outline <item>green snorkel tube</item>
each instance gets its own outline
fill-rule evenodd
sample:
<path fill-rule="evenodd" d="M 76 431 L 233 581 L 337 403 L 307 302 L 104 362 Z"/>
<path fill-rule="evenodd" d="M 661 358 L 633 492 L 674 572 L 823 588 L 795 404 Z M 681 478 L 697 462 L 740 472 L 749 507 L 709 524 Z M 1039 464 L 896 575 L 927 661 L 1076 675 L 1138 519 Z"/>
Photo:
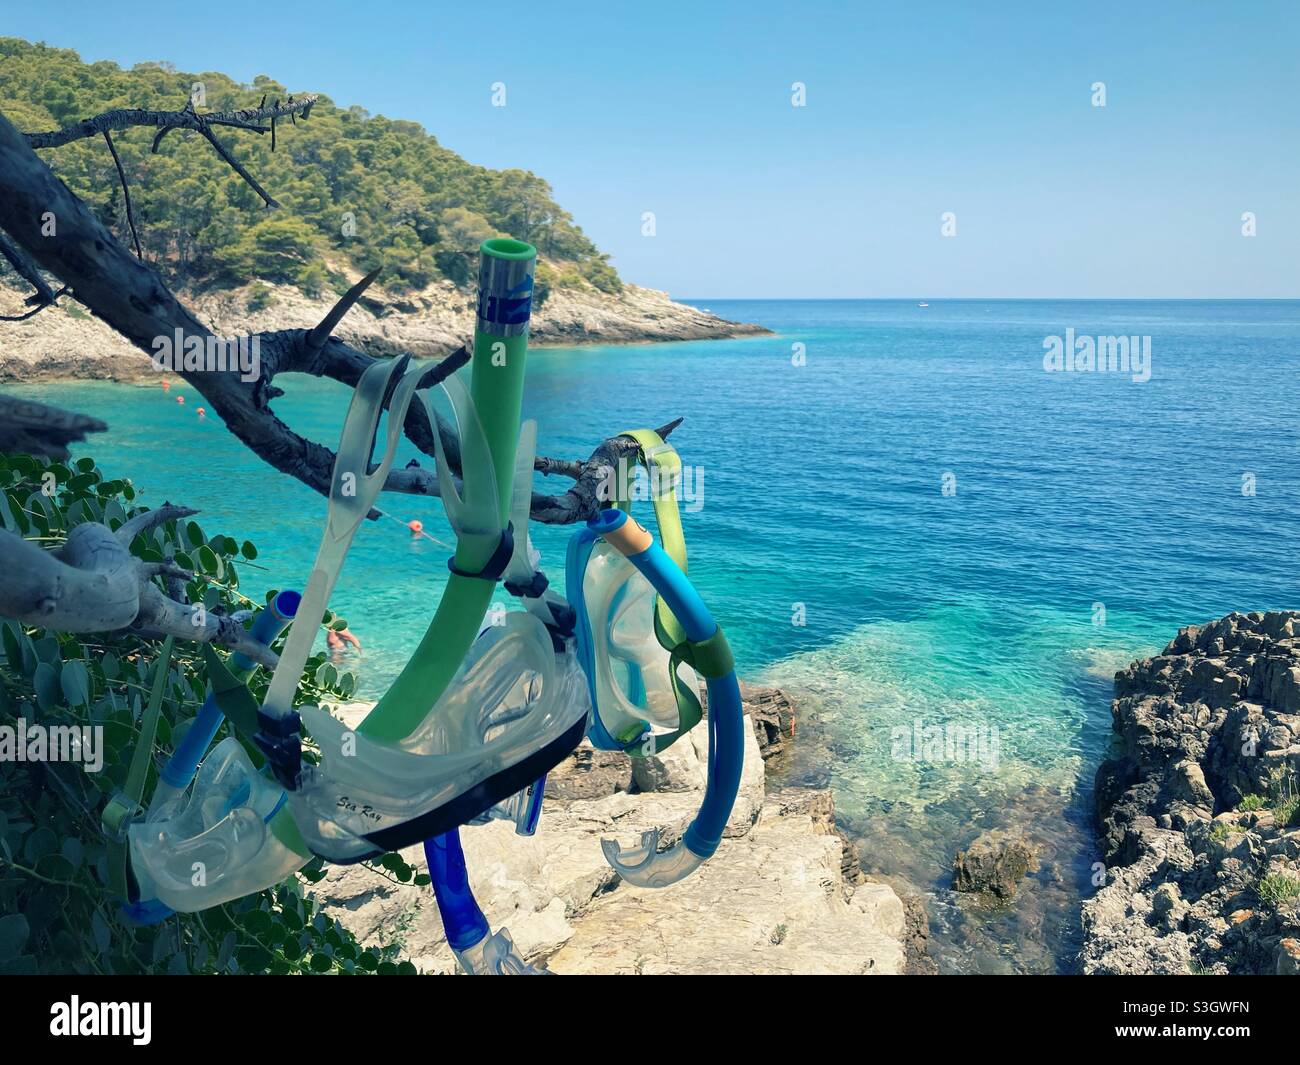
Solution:
<path fill-rule="evenodd" d="M 584 707 L 563 698 L 564 685 L 552 667 L 549 638 L 533 703 L 503 718 L 462 684 L 448 690 L 459 669 L 472 668 L 468 657 L 499 582 L 516 552 L 510 521 L 535 253 L 529 244 L 498 238 L 482 245 L 478 315 L 469 388 L 454 377 L 443 383 L 460 429 L 462 479 L 458 486 L 437 436 L 435 448 L 441 497 L 458 539 L 448 581 L 430 627 L 404 671 L 353 734 L 320 708 L 303 707 L 300 715 L 267 698 L 258 740 L 289 793 L 289 806 L 303 839 L 313 852 L 336 862 L 356 861 L 452 830 L 535 781 L 578 744 L 585 724 Z M 543 623 L 527 615 L 506 626 L 516 647 L 537 647 Z M 322 749 L 320 767 L 302 766 L 299 729 L 310 733 Z M 285 646 L 283 689 L 290 699 L 300 667 Z M 405 382 L 398 386 L 389 430 L 400 423 L 396 396 L 405 397 Z M 305 601 L 299 617 L 317 618 Z M 332 516 L 322 551 L 331 543 Z M 366 490 L 381 488 L 370 475 Z M 332 492 L 331 514 L 339 502 Z"/>
<path fill-rule="evenodd" d="M 462 472 L 467 496 L 490 477 L 496 493 L 496 517 L 476 529 L 484 514 L 467 512 L 456 529 L 458 540 L 448 583 L 428 630 L 406 668 L 359 727 L 358 733 L 380 740 L 402 740 L 414 730 L 448 686 L 469 649 L 491 603 L 496 580 L 480 577 L 503 543 L 502 531 L 508 528 L 515 457 L 518 442 L 536 249 L 521 241 L 500 237 L 481 244 L 478 304 L 469 394 L 487 445 L 487 455 L 475 454 L 473 432 L 462 432 Z M 456 526 L 455 508 L 471 501 L 443 492 L 444 505 Z M 442 485 L 451 482 L 449 469 L 444 480 L 445 461 L 439 441 L 439 474 Z M 506 542 L 506 561 L 514 543 Z"/>
<path fill-rule="evenodd" d="M 536 782 L 581 740 L 590 704 L 576 664 L 560 636 L 533 612 L 513 613 L 475 642 L 497 583 L 516 560 L 510 520 L 526 341 L 535 252 L 526 244 L 496 239 L 483 245 L 482 280 L 470 387 L 451 377 L 444 384 L 460 428 L 461 482 L 455 481 L 439 438 L 436 449 L 440 495 L 459 540 L 445 594 L 422 642 L 401 676 L 355 733 L 319 706 L 292 707 L 299 679 L 351 541 L 383 488 L 424 370 L 407 368 L 405 359 L 371 365 L 356 386 L 332 474 L 326 525 L 315 564 L 262 707 L 228 708 L 231 720 L 263 750 L 275 779 L 257 771 L 236 739 L 225 740 L 208 756 L 183 807 L 170 818 L 132 827 L 132 854 L 159 884 L 159 899 L 176 910 L 196 911 L 266 887 L 299 868 L 314 854 L 336 863 L 353 862 L 452 831 Z M 320 764 L 303 764 L 302 735 L 310 735 L 319 748 Z M 371 467 L 384 407 L 389 411 L 383 456 Z M 205 870 L 202 885 L 188 879 L 196 864 Z"/>

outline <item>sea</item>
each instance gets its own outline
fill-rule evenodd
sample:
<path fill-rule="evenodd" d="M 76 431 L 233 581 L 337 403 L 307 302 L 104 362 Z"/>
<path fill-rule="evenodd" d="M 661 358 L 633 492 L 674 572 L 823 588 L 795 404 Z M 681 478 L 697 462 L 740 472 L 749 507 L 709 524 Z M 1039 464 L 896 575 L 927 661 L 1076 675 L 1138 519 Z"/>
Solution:
<path fill-rule="evenodd" d="M 769 784 L 829 787 L 865 871 L 923 899 L 930 919 L 930 952 L 944 973 L 1073 972 L 1079 944 L 1079 907 L 1099 879 L 1092 821 L 1093 775 L 1112 741 L 1110 709 L 1115 671 L 1165 646 L 1180 628 L 1235 611 L 1299 608 L 1300 508 L 1300 301 L 905 300 L 688 300 L 724 317 L 764 325 L 772 334 L 728 340 L 531 350 L 524 413 L 538 421 L 541 454 L 582 459 L 608 434 L 684 419 L 671 437 L 683 460 L 682 506 L 692 578 L 727 631 L 743 678 L 785 688 L 797 705 L 793 750 L 769 767 Z M 199 508 L 203 529 L 254 541 L 260 556 L 240 569 L 241 589 L 251 596 L 304 583 L 321 533 L 325 501 L 242 448 L 182 382 L 172 388 L 76 381 L 10 389 L 104 419 L 111 429 L 73 451 L 93 455 L 110 475 L 131 477 L 149 506 L 168 500 Z M 347 665 L 360 677 L 359 698 L 377 698 L 414 649 L 438 602 L 451 537 L 437 500 L 384 496 L 386 517 L 361 529 L 331 603 L 363 644 Z M 951 891 L 954 854 L 991 828 L 1025 835 L 1039 859 L 1012 899 L 996 902 Z M 349 390 L 328 381 L 285 378 L 274 410 L 296 430 L 330 444 L 343 424 Z M 547 571 L 561 584 L 568 528 L 532 528 Z M 537 475 L 535 490 L 562 493 L 569 481 Z M 405 441 L 398 465 L 417 454 Z"/>

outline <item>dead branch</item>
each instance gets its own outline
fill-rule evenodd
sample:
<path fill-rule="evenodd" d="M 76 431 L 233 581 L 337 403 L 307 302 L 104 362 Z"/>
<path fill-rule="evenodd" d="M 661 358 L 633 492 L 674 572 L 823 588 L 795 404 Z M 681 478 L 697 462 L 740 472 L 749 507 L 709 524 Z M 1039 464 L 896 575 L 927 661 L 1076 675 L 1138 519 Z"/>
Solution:
<path fill-rule="evenodd" d="M 33 260 L 72 289 L 80 302 L 142 351 L 152 353 L 159 337 L 210 338 L 212 332 L 183 305 L 150 266 L 131 256 L 31 150 L 32 139 L 21 134 L 0 113 L 0 225 Z M 229 430 L 268 464 L 327 495 L 336 454 L 330 448 L 299 436 L 277 417 L 268 404 L 282 393 L 273 383 L 279 373 L 304 373 L 354 386 L 374 358 L 344 343 L 330 334 L 375 277 L 371 275 L 357 283 L 315 328 L 280 330 L 256 335 L 261 355 L 260 376 L 253 382 L 241 380 L 238 370 L 173 370 L 195 388 L 221 417 Z M 536 467 L 545 473 L 571 477 L 576 483 L 562 495 L 534 495 L 532 518 L 546 523 L 563 524 L 588 519 L 600 509 L 599 487 L 619 458 L 633 455 L 636 445 L 627 438 L 612 437 L 602 442 L 586 461 L 540 458 Z M 431 422 L 422 403 L 412 405 L 404 427 L 407 435 L 424 454 L 434 454 L 433 432 L 440 435 L 453 470 L 459 474 L 459 448 L 454 434 L 439 418 Z M 431 496 L 438 495 L 435 473 L 417 465 L 389 472 L 387 491 Z M 469 361 L 469 353 L 462 347 L 425 374 L 424 386 L 429 388 Z M 304 113 L 310 108 L 301 101 L 235 113 L 244 117 Z M 57 219 L 57 233 L 43 236 L 39 220 L 49 213 Z M 117 119 L 121 125 L 165 125 L 151 118 Z M 197 129 L 212 116 L 194 116 L 177 124 Z M 77 138 L 41 135 L 45 147 Z M 179 116 L 187 112 L 129 112 L 134 116 Z M 676 421 L 660 432 L 670 433 Z"/>
<path fill-rule="evenodd" d="M 75 526 L 62 546 L 50 552 L 6 530 L 0 529 L 0 571 L 7 575 L 0 583 L 0 615 L 28 625 L 68 632 L 107 632 L 127 630 L 217 644 L 242 653 L 265 666 L 273 667 L 279 659 L 231 617 L 201 610 L 166 596 L 152 581 L 156 576 L 192 576 L 174 565 L 142 562 L 128 550 L 134 536 L 163 522 L 193 515 L 194 509 L 166 505 L 135 517 L 113 531 L 101 523 L 88 522 Z"/>
<path fill-rule="evenodd" d="M 0 256 L 4 257 L 18 274 L 37 290 L 28 302 L 37 302 L 38 309 L 55 301 L 56 296 L 33 262 L 21 249 L 15 246 L 0 232 Z"/>
<path fill-rule="evenodd" d="M 205 122 L 199 126 L 200 132 L 212 145 L 218 154 L 262 199 L 268 208 L 274 209 L 281 206 L 235 158 L 210 129 Z"/>
<path fill-rule="evenodd" d="M 87 433 L 104 431 L 107 427 L 103 422 L 88 416 L 64 410 L 29 400 L 0 395 L 0 451 L 25 453 L 60 460 L 68 458 L 67 443 L 83 440 Z"/>
<path fill-rule="evenodd" d="M 109 131 L 105 130 L 103 135 L 111 154 L 118 173 L 123 193 L 125 210 L 129 227 L 135 247 L 137 258 L 143 259 L 142 250 L 134 217 L 127 178 L 118 153 Z"/>
<path fill-rule="evenodd" d="M 24 135 L 30 147 L 37 150 L 57 147 L 79 140 L 133 127 L 155 127 L 164 133 L 173 129 L 201 130 L 206 126 L 228 126 L 259 133 L 269 131 L 261 123 L 278 117 L 302 115 L 305 119 L 318 98 L 317 94 L 308 94 L 296 99 L 291 97 L 285 102 L 266 107 L 264 98 L 261 107 L 199 115 L 190 104 L 178 111 L 139 109 L 114 109 L 58 130 Z"/>

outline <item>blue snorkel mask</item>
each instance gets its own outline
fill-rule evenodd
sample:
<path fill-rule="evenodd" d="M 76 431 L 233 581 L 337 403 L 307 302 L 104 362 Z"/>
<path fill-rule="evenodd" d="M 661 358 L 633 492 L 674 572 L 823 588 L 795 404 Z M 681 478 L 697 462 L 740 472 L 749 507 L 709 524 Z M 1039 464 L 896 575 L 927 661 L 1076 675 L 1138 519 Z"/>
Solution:
<path fill-rule="evenodd" d="M 591 737 L 646 756 L 661 748 L 649 712 L 648 680 L 655 675 L 673 678 L 683 661 L 705 678 L 708 692 L 708 782 L 700 811 L 675 847 L 659 852 L 660 828 L 643 833 L 639 847 L 622 850 L 614 839 L 601 842 L 608 863 L 628 882 L 642 887 L 663 887 L 687 876 L 716 851 L 738 792 L 744 753 L 743 711 L 731 653 L 724 634 L 681 569 L 642 526 L 621 510 L 606 510 L 571 537 L 568 556 L 568 592 L 576 614 L 575 632 L 579 658 L 586 673 L 593 704 Z M 671 611 L 686 637 L 669 655 L 648 638 L 644 625 L 636 641 L 618 637 L 619 612 L 607 609 L 607 604 L 645 599 L 640 591 L 627 591 L 627 584 L 643 580 Z M 604 565 L 595 586 L 587 584 L 588 567 L 598 551 L 606 558 L 616 552 L 627 566 Z M 617 674 L 609 666 L 618 657 L 636 667 Z M 594 620 L 587 606 L 594 599 L 604 608 Z M 661 708 L 666 716 L 671 708 L 665 699 Z M 676 740 L 681 731 L 666 734 Z"/>

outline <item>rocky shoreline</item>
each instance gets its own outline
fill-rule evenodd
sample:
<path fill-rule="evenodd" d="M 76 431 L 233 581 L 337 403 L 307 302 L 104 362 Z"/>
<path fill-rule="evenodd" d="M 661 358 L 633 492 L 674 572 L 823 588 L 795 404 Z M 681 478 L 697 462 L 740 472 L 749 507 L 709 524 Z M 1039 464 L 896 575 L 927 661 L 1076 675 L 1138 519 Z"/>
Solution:
<path fill-rule="evenodd" d="M 583 746 L 548 776 L 546 805 L 536 837 L 522 838 L 501 821 L 461 832 L 476 895 L 494 930 L 506 926 L 522 955 L 558 973 L 647 974 L 896 974 L 934 971 L 925 951 L 927 923 L 918 899 L 904 902 L 891 887 L 862 875 L 855 850 L 836 826 L 833 799 L 828 789 L 767 788 L 765 765 L 789 748 L 793 705 L 780 689 L 744 686 L 745 709 L 751 720 L 740 794 L 718 854 L 687 880 L 664 890 L 637 889 L 621 881 L 603 860 L 598 839 L 607 835 L 632 843 L 644 829 L 665 825 L 671 838 L 683 830 L 698 807 L 705 781 L 706 729 L 697 729 L 661 756 L 640 761 Z M 364 866 L 334 867 L 314 891 L 331 913 L 367 943 L 401 942 L 406 955 L 427 974 L 456 971 L 430 889 L 397 883 Z M 365 705 L 339 708 L 346 721 L 362 715 Z M 404 853 L 409 863 L 424 867 L 419 847 Z"/>
<path fill-rule="evenodd" d="M 765 335 L 770 331 L 757 325 L 727 321 L 715 315 L 671 300 L 664 292 L 628 285 L 616 296 L 590 288 L 552 290 L 532 320 L 530 335 L 533 346 L 659 342 Z M 27 382 L 73 378 L 130 381 L 153 379 L 157 373 L 146 356 L 70 298 L 24 322 L 8 322 L 0 332 L 0 379 Z M 467 341 L 473 330 L 473 295 L 444 281 L 414 294 L 393 294 L 372 288 L 348 314 L 336 335 L 375 356 L 408 352 L 420 358 L 440 357 Z M 182 300 L 219 335 L 230 336 L 316 325 L 336 299 L 331 293 L 311 298 L 296 288 L 255 283 L 238 289 L 179 294 Z M 0 316 L 26 312 L 21 291 L 0 284 Z"/>
<path fill-rule="evenodd" d="M 1300 612 L 1238 614 L 1181 630 L 1160 656 L 1134 663 L 1117 675 L 1112 715 L 1121 750 L 1099 767 L 1096 788 L 1103 885 L 1083 906 L 1082 970 L 1090 974 L 1300 974 Z"/>

